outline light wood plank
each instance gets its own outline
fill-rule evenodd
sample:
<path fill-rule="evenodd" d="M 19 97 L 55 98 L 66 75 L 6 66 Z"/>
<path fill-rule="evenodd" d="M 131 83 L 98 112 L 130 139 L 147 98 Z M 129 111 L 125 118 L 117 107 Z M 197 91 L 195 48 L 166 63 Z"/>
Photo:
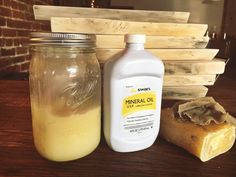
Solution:
<path fill-rule="evenodd" d="M 185 87 L 165 87 L 164 86 L 162 95 L 163 99 L 168 100 L 186 100 L 193 99 L 201 97 L 205 97 L 208 91 L 208 88 L 204 86 L 187 86 Z"/>
<path fill-rule="evenodd" d="M 214 85 L 215 79 L 216 79 L 216 75 L 165 75 L 164 78 L 164 86 L 185 86 L 202 85 Z"/>
<path fill-rule="evenodd" d="M 165 74 L 220 74 L 224 73 L 225 67 L 225 63 L 223 60 L 217 59 L 213 59 L 215 60 L 205 61 L 164 61 L 165 69 Z"/>
<path fill-rule="evenodd" d="M 165 74 L 169 75 L 174 74 L 181 75 L 179 74 L 202 75 L 221 74 L 223 74 L 225 69 L 225 65 L 226 65 L 224 60 L 215 58 L 215 59 L 208 61 L 187 61 L 181 60 L 183 61 L 177 60 L 179 61 L 163 61 L 163 62 L 165 66 Z M 104 64 L 105 63 L 100 63 L 101 68 L 103 68 Z"/>
<path fill-rule="evenodd" d="M 125 10 L 113 9 L 91 8 L 70 7 L 54 6 L 35 5 L 33 6 L 35 18 L 37 20 L 50 20 L 51 17 L 66 17 L 99 18 L 103 18 L 116 20 L 135 21 L 157 22 L 170 22 L 183 23 L 187 23 L 190 13 L 188 12 L 163 11 L 156 11 L 134 10 Z"/>
<path fill-rule="evenodd" d="M 209 37 L 200 37 L 182 36 L 146 36 L 146 39 L 145 48 L 204 48 L 208 45 Z M 108 48 L 121 49 L 125 47 L 124 39 L 124 35 L 96 35 L 97 39 L 97 48 Z"/>
<path fill-rule="evenodd" d="M 51 17 L 51 26 L 52 32 L 76 33 L 99 34 L 121 34 L 134 33 L 150 35 L 169 36 L 189 36 L 202 37 L 205 33 L 207 29 L 208 25 L 204 24 L 190 24 L 168 23 L 161 23 L 139 22 L 124 21 L 116 20 L 101 19 L 87 18 L 73 18 Z"/>
<path fill-rule="evenodd" d="M 219 50 L 217 49 L 147 49 L 149 52 L 163 60 L 207 60 L 211 60 L 215 57 Z M 123 50 L 119 49 L 96 49 L 97 57 L 100 63 L 104 63 L 107 60 L 113 57 L 117 54 Z"/>

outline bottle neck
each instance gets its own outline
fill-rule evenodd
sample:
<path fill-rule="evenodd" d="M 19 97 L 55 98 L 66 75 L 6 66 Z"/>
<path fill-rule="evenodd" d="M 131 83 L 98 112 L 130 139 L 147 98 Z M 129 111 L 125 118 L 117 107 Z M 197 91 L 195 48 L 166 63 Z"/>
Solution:
<path fill-rule="evenodd" d="M 139 50 L 144 50 L 144 44 L 142 43 L 126 43 L 126 47 L 124 48 L 128 49 Z"/>

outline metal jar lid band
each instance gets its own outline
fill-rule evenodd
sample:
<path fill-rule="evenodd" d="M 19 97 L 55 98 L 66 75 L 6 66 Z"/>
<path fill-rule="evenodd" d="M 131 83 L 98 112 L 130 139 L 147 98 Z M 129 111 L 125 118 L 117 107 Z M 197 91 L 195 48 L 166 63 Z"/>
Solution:
<path fill-rule="evenodd" d="M 56 44 L 57 45 L 76 45 L 84 47 L 95 47 L 96 37 L 95 35 L 87 34 L 75 34 L 57 33 L 48 33 L 34 32 L 30 34 L 31 38 L 30 39 L 30 44 L 33 45 L 47 44 L 50 45 Z"/>

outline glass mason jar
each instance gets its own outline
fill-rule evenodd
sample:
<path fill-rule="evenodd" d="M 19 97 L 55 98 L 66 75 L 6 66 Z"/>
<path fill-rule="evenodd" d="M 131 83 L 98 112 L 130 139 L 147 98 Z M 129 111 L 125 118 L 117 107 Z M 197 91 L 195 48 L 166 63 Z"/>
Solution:
<path fill-rule="evenodd" d="M 36 148 L 41 155 L 49 160 L 58 161 L 67 161 L 77 159 L 87 155 L 96 148 L 100 141 L 101 114 L 100 91 L 100 69 L 98 61 L 95 54 L 95 42 L 96 40 L 94 35 L 74 34 L 48 33 L 31 33 L 31 49 L 30 78 L 30 92 L 32 116 L 32 121 L 34 141 Z"/>

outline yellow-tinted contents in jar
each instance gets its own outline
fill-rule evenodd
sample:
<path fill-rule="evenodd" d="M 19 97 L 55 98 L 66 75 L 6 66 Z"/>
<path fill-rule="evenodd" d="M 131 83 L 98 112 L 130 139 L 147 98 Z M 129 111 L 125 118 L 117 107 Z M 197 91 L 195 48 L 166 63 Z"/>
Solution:
<path fill-rule="evenodd" d="M 40 154 L 44 157 L 50 160 L 57 161 L 67 161 L 77 159 L 85 156 L 89 154 L 96 148 L 100 141 L 100 106 L 94 107 L 90 109 L 85 112 L 77 113 L 66 116 L 62 116 L 51 113 L 53 112 L 47 107 L 39 107 L 35 105 L 32 105 L 32 114 L 33 128 L 34 142 L 37 149 Z"/>

